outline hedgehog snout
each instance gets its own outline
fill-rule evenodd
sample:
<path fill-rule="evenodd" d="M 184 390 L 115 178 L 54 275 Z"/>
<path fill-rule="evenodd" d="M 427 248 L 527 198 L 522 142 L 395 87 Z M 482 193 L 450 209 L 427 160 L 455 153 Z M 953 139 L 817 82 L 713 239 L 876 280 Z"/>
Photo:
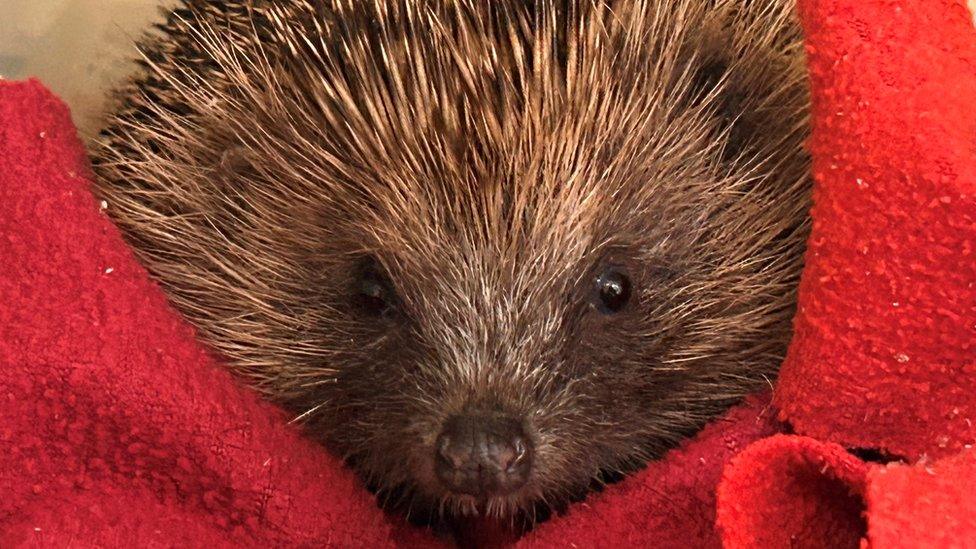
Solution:
<path fill-rule="evenodd" d="M 498 496 L 514 492 L 526 484 L 532 468 L 533 454 L 532 444 L 520 421 L 511 417 L 477 413 L 469 413 L 450 417 L 445 423 L 435 445 L 435 469 L 438 478 L 449 491 L 479 497 Z"/>

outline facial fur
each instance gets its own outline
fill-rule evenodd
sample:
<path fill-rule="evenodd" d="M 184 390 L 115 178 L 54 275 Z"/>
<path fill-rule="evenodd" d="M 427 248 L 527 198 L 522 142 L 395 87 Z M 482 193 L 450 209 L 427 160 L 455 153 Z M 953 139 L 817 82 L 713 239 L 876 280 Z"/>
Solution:
<path fill-rule="evenodd" d="M 302 418 L 310 430 L 381 490 L 404 489 L 417 505 L 504 514 L 569 497 L 601 474 L 653 458 L 774 375 L 787 341 L 807 224 L 807 160 L 802 150 L 807 109 L 801 43 L 790 0 L 401 0 L 351 1 L 186 0 L 143 45 L 145 72 L 119 91 L 120 105 L 95 152 L 99 191 L 129 242 L 177 307 L 242 378 Z M 535 450 L 527 484 L 511 494 L 481 500 L 445 490 L 433 472 L 436 437 L 448 417 L 473 409 L 519 418 Z M 609 269 L 627 275 L 633 295 L 618 312 L 601 311 L 594 281 Z"/>

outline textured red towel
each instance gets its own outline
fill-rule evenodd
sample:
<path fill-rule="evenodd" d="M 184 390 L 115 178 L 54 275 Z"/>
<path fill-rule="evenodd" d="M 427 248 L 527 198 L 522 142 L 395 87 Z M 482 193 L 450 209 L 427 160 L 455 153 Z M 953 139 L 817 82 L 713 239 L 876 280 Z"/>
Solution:
<path fill-rule="evenodd" d="M 800 3 L 807 39 L 814 99 L 812 150 L 815 182 L 814 230 L 809 241 L 794 339 L 776 388 L 776 402 L 799 433 L 851 447 L 877 448 L 905 458 L 952 454 L 976 440 L 976 112 L 976 31 L 963 0 L 808 0 Z"/>
<path fill-rule="evenodd" d="M 799 2 L 807 41 L 813 94 L 814 228 L 809 243 L 793 342 L 776 387 L 774 403 L 800 436 L 778 436 L 753 444 L 726 470 L 718 495 L 718 515 L 726 547 L 783 547 L 857 546 L 864 535 L 873 547 L 973 547 L 976 542 L 976 424 L 976 196 L 976 35 L 972 18 L 963 1 L 807 0 Z M 866 465 L 847 453 L 842 447 L 872 449 L 915 465 Z"/>
<path fill-rule="evenodd" d="M 796 336 L 773 400 L 796 434 L 786 435 L 766 397 L 754 397 L 648 468 L 541 526 L 518 542 L 525 547 L 712 546 L 747 547 L 872 545 L 878 547 L 967 546 L 976 536 L 976 455 L 967 448 L 976 440 L 976 412 L 976 270 L 972 249 L 976 235 L 976 38 L 962 0 L 805 0 L 800 3 L 808 38 L 814 99 L 815 223 L 802 285 Z M 424 546 L 440 543 L 429 533 L 383 514 L 353 476 L 323 449 L 302 437 L 282 413 L 239 386 L 194 339 L 194 333 L 169 307 L 90 195 L 86 160 L 65 107 L 37 83 L 0 83 L 0 546 Z M 844 449 L 854 446 L 882 450 L 907 464 L 866 464 Z"/>
<path fill-rule="evenodd" d="M 880 465 L 863 463 L 837 445 L 799 436 L 776 435 L 751 445 L 727 467 L 718 492 L 718 517 L 725 547 L 765 549 L 771 547 L 835 547 L 920 548 L 973 547 L 976 542 L 976 452 L 967 451 L 934 463 Z"/>

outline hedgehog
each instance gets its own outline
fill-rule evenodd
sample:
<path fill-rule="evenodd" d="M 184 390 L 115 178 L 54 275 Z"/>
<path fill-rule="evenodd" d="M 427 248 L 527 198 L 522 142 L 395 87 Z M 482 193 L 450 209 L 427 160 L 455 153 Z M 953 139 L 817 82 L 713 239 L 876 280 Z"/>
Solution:
<path fill-rule="evenodd" d="M 97 193 L 140 260 L 208 346 L 247 384 L 287 410 L 302 429 L 348 463 L 376 493 L 441 517 L 509 517 L 557 507 L 656 458 L 774 377 L 788 343 L 808 221 L 807 95 L 801 33 L 790 0 L 182 0 L 139 44 L 141 68 L 116 91 L 116 104 L 93 151 Z"/>

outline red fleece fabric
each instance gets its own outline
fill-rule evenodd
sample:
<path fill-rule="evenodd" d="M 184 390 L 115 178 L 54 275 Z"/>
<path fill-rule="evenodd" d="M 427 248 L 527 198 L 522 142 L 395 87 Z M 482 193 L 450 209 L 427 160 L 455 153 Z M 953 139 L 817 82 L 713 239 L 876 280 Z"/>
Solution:
<path fill-rule="evenodd" d="M 962 0 L 800 0 L 808 44 L 813 99 L 814 219 L 793 342 L 773 398 L 754 396 L 647 469 L 585 500 L 516 541 L 521 547 L 718 547 L 929 547 L 964 546 L 976 538 L 976 434 L 972 419 L 976 410 L 976 271 L 972 251 L 976 231 L 976 34 Z M 64 106 L 37 83 L 0 83 L 0 546 L 234 546 L 425 547 L 450 544 L 379 510 L 373 498 L 341 463 L 299 432 L 282 412 L 239 385 L 205 350 L 140 267 L 91 194 L 87 161 Z M 886 465 L 863 462 L 846 448 L 870 448 L 903 461 Z M 478 531 L 466 544 L 502 545 L 504 537 Z"/>
<path fill-rule="evenodd" d="M 772 547 L 895 547 L 918 548 L 973 547 L 976 541 L 976 451 L 969 450 L 933 463 L 925 461 L 912 465 L 863 463 L 838 445 L 800 436 L 776 435 L 753 444 L 733 460 L 727 468 L 718 490 L 718 518 L 725 547 L 762 549 Z"/>
<path fill-rule="evenodd" d="M 728 547 L 819 547 L 824 539 L 839 547 L 857 547 L 865 532 L 862 497 L 868 466 L 839 446 L 804 437 L 778 435 L 753 444 L 727 468 L 725 477 L 719 487 L 719 521 L 724 526 L 723 539 Z"/>
<path fill-rule="evenodd" d="M 809 239 L 792 344 L 776 385 L 775 403 L 798 433 L 850 447 L 874 448 L 905 459 L 950 455 L 976 441 L 976 106 L 976 36 L 971 15 L 962 0 L 809 0 L 800 2 L 813 90 L 813 133 L 810 141 L 815 182 L 812 235 Z"/>
<path fill-rule="evenodd" d="M 726 547 L 821 547 L 825 545 L 887 547 L 965 547 L 976 545 L 976 424 L 976 256 L 976 107 L 976 30 L 964 2 L 945 0 L 801 0 L 799 6 L 806 36 L 812 94 L 813 230 L 809 240 L 793 339 L 773 395 L 780 416 L 799 436 L 777 436 L 752 444 L 727 467 L 718 490 L 718 520 Z M 906 463 L 885 466 L 861 462 L 844 448 L 868 449 Z"/>

